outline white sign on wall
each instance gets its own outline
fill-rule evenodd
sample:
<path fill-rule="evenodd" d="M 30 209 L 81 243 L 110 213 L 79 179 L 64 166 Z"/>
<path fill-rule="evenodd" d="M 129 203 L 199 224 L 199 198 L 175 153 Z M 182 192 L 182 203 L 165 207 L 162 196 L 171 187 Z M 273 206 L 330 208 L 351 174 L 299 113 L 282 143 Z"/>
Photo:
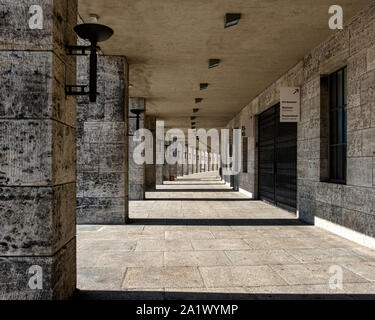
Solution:
<path fill-rule="evenodd" d="M 280 89 L 280 122 L 299 122 L 300 118 L 300 87 L 284 87 Z"/>

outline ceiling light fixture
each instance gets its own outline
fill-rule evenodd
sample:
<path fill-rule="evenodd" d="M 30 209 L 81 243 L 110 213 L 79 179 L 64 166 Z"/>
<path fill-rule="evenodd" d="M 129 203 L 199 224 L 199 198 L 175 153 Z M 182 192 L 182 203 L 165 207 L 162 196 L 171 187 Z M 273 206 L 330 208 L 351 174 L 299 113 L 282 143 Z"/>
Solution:
<path fill-rule="evenodd" d="M 203 90 L 207 89 L 209 84 L 207 83 L 200 83 L 200 90 Z"/>
<path fill-rule="evenodd" d="M 238 24 L 240 19 L 241 19 L 241 14 L 239 13 L 227 13 L 225 16 L 225 28 L 227 28 Z"/>
<path fill-rule="evenodd" d="M 209 68 L 211 68 L 218 67 L 221 61 L 220 59 L 209 59 Z"/>
<path fill-rule="evenodd" d="M 202 102 L 203 100 L 203 98 L 195 98 L 195 102 L 196 104 Z"/>

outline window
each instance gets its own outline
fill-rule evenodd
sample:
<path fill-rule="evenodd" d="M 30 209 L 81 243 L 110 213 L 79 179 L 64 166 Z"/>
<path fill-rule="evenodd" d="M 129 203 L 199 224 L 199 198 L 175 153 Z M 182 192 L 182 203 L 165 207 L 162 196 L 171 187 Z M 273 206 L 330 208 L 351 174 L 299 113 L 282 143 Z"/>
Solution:
<path fill-rule="evenodd" d="M 347 69 L 345 67 L 330 75 L 328 80 L 329 90 L 329 181 L 337 183 L 346 183 L 346 165 L 347 143 L 347 114 L 346 110 L 347 102 Z"/>
<path fill-rule="evenodd" d="M 242 171 L 243 173 L 247 173 L 248 171 L 248 139 L 247 137 L 243 137 L 242 140 Z"/>

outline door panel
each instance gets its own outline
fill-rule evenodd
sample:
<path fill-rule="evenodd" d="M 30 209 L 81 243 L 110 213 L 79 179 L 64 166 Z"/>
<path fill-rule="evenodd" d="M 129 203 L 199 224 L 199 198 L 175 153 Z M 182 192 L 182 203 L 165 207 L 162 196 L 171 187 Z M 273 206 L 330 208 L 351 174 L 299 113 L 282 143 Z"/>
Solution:
<path fill-rule="evenodd" d="M 283 208 L 294 211 L 296 210 L 296 200 L 297 152 L 297 123 L 280 123 L 280 107 L 277 105 L 262 113 L 259 117 L 259 199 L 265 200 Z"/>

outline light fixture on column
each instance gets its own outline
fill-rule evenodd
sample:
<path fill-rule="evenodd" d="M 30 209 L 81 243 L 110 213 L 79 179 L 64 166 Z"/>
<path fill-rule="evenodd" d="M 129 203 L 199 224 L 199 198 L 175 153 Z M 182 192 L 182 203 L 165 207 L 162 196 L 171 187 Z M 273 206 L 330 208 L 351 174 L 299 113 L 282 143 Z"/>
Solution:
<path fill-rule="evenodd" d="M 129 116 L 129 118 L 135 118 L 136 120 L 136 130 L 139 130 L 140 128 L 140 119 L 141 113 L 142 115 L 145 111 L 146 110 L 138 109 L 131 109 L 130 111 L 137 116 L 133 117 L 135 116 Z"/>
<path fill-rule="evenodd" d="M 98 42 L 102 42 L 108 40 L 113 35 L 114 31 L 107 26 L 96 23 L 98 17 L 95 15 L 89 15 L 93 22 L 94 23 L 88 23 L 80 24 L 74 27 L 74 30 L 79 37 L 90 42 L 90 46 L 67 46 L 68 55 L 73 55 L 80 56 L 87 55 L 86 51 L 89 51 L 90 61 L 89 85 L 89 89 L 88 93 L 85 89 L 88 85 L 66 85 L 66 95 L 73 95 L 77 96 L 82 95 L 89 95 L 90 99 L 90 102 L 96 102 L 97 92 L 97 50 L 100 49 L 97 45 Z"/>
<path fill-rule="evenodd" d="M 225 16 L 225 28 L 227 28 L 238 24 L 240 19 L 241 19 L 241 14 L 239 13 L 227 13 Z"/>
<path fill-rule="evenodd" d="M 211 68 L 218 67 L 221 61 L 220 59 L 209 59 L 209 68 Z"/>

